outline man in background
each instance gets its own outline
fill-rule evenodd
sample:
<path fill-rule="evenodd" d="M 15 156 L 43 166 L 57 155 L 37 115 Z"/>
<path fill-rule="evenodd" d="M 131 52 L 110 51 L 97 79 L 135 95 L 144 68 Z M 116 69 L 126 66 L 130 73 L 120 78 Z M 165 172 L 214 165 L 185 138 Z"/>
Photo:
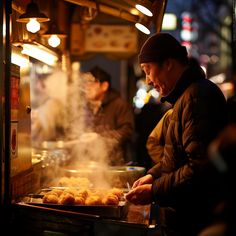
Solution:
<path fill-rule="evenodd" d="M 86 112 L 85 117 L 86 115 L 85 123 L 86 121 L 86 129 L 94 132 L 100 135 L 104 139 L 106 143 L 109 147 L 108 155 L 109 161 L 111 165 L 118 165 L 126 163 L 129 159 L 129 154 L 130 146 L 132 142 L 132 138 L 134 130 L 134 119 L 133 110 L 130 104 L 123 99 L 118 92 L 114 90 L 111 86 L 111 76 L 104 70 L 97 66 L 95 66 L 88 71 L 84 77 L 85 79 Z"/>

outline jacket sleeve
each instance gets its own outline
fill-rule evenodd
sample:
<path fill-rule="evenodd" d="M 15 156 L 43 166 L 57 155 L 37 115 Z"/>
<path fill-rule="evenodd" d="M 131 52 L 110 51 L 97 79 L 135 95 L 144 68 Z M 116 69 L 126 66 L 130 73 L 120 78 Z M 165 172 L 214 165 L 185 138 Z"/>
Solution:
<path fill-rule="evenodd" d="M 172 111 L 172 109 L 169 109 L 163 116 L 161 119 L 152 131 L 147 140 L 146 147 L 148 151 L 148 153 L 153 161 L 155 163 L 159 162 L 162 159 L 164 151 L 165 137 L 167 130 L 169 122 L 169 116 L 171 115 Z"/>

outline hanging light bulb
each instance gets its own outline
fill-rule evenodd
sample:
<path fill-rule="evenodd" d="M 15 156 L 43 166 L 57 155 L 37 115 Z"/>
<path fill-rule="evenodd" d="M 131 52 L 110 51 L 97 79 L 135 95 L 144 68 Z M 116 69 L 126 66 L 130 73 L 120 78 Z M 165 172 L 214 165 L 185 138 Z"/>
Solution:
<path fill-rule="evenodd" d="M 61 42 L 60 38 L 56 35 L 51 35 L 48 40 L 48 44 L 53 47 L 55 48 L 59 46 Z"/>
<path fill-rule="evenodd" d="M 19 16 L 19 18 L 15 21 L 23 23 L 27 23 L 26 27 L 29 32 L 35 33 L 39 31 L 40 29 L 40 24 L 41 22 L 45 22 L 50 20 L 44 13 L 40 12 L 38 5 L 32 0 L 31 1 L 27 6 L 26 8 L 26 12 Z"/>
<path fill-rule="evenodd" d="M 40 23 L 35 19 L 37 18 L 31 18 L 27 24 L 26 25 L 27 30 L 32 33 L 35 33 L 39 31 L 40 29 Z"/>
<path fill-rule="evenodd" d="M 59 46 L 61 42 L 61 38 L 63 38 L 67 37 L 67 35 L 61 32 L 58 27 L 56 23 L 56 22 L 53 21 L 49 26 L 48 32 L 47 30 L 42 36 L 45 37 L 49 38 L 48 39 L 48 44 L 53 47 L 54 47 L 54 48 Z"/>

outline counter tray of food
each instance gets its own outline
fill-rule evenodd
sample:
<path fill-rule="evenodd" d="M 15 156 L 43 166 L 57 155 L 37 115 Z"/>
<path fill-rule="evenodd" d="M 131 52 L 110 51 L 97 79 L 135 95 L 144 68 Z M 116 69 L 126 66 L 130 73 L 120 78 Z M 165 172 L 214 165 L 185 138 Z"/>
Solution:
<path fill-rule="evenodd" d="M 125 194 L 123 189 L 116 188 L 104 189 L 95 188 L 91 188 L 83 189 L 85 188 L 67 187 L 48 187 L 50 188 L 42 189 L 38 194 L 29 194 L 25 196 L 21 199 L 21 203 L 38 206 L 76 212 L 94 215 L 104 218 L 118 219 L 122 219 L 126 217 L 128 210 L 128 204 L 125 199 L 124 194 Z"/>

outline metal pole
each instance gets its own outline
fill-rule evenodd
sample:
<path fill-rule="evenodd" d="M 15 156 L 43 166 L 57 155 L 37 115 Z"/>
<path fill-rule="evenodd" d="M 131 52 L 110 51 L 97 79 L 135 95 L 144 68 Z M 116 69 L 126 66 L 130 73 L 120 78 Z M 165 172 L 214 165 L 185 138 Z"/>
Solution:
<path fill-rule="evenodd" d="M 6 49 L 5 54 L 5 187 L 4 198 L 3 200 L 4 204 L 8 205 L 11 203 L 10 184 L 10 165 L 11 161 L 10 154 L 10 148 L 11 118 L 11 97 L 10 90 L 11 86 L 10 82 L 11 70 L 11 57 L 10 28 L 10 24 L 11 4 L 12 0 L 7 0 L 6 3 L 6 10 L 5 14 L 6 22 L 6 38 L 5 45 Z"/>
<path fill-rule="evenodd" d="M 3 105 L 4 90 L 3 82 L 4 78 L 4 53 L 4 47 L 2 46 L 0 46 L 0 100 L 0 125 L 0 148 L 1 152 L 0 157 L 0 182 L 0 205 L 2 205 L 3 201 L 3 194 L 4 190 L 3 188 L 4 184 L 4 180 L 3 171 L 4 171 L 3 167 L 4 159 L 4 155 L 3 150 L 4 152 L 3 146 L 4 148 L 4 121 L 3 117 L 4 117 L 3 107 L 4 103 Z M 0 45 L 3 45 L 3 15 L 5 6 L 4 1 L 0 1 Z"/>

